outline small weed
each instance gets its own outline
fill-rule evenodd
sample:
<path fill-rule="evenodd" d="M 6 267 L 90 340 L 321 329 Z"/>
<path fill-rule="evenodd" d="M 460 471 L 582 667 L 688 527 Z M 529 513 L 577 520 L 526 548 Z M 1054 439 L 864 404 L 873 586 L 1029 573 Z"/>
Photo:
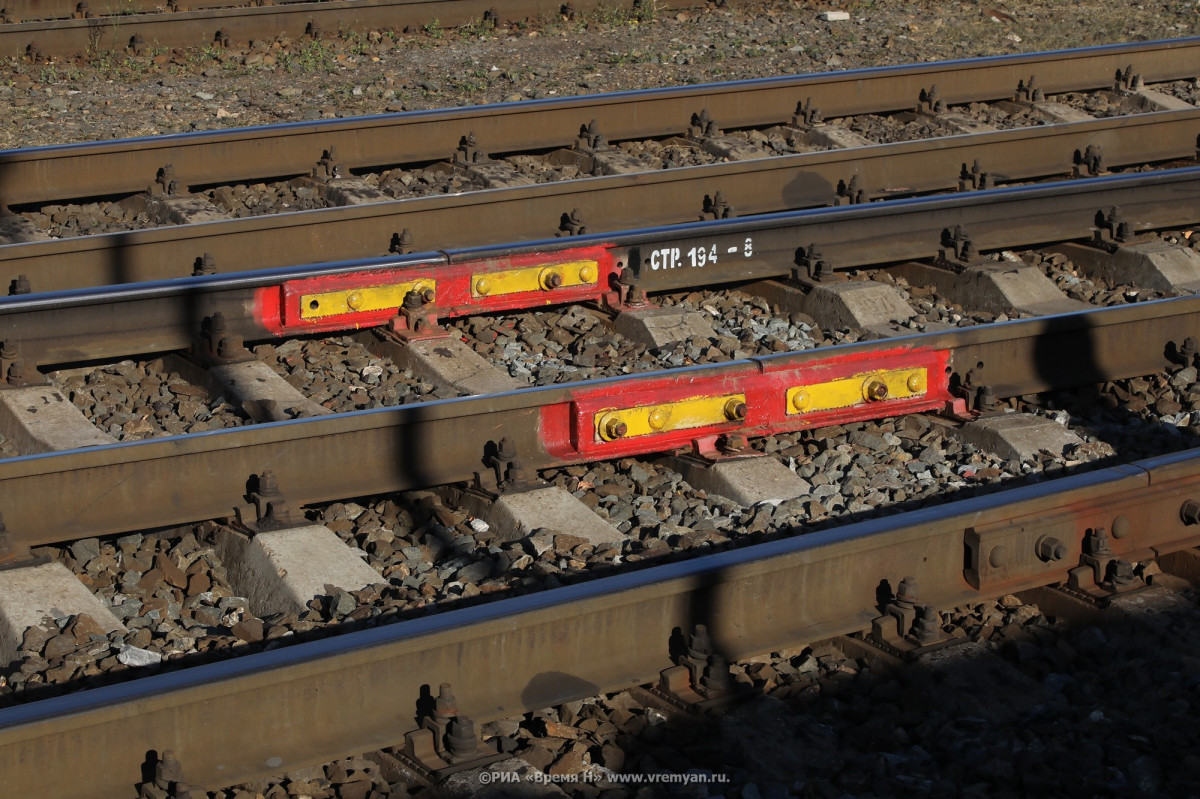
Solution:
<path fill-rule="evenodd" d="M 371 43 L 366 36 L 359 32 L 353 30 L 346 33 L 343 38 L 347 42 L 351 54 L 358 56 L 362 56 L 370 54 L 371 50 Z"/>
<path fill-rule="evenodd" d="M 430 38 L 439 40 L 444 38 L 444 31 L 439 20 L 435 18 L 421 27 L 426 36 Z"/>
<path fill-rule="evenodd" d="M 631 14 L 631 18 L 638 23 L 652 22 L 657 18 L 659 9 L 657 0 L 635 0 L 634 6 Z"/>
<path fill-rule="evenodd" d="M 495 21 L 491 19 L 479 19 L 457 29 L 462 39 L 475 39 L 487 36 L 494 32 L 495 28 Z"/>
<path fill-rule="evenodd" d="M 282 54 L 278 63 L 287 71 L 292 73 L 309 74 L 321 72 L 336 72 L 337 64 L 333 47 L 318 39 L 307 42 L 300 46 L 298 52 L 286 53 Z"/>
<path fill-rule="evenodd" d="M 579 20 L 584 26 L 595 24 L 612 27 L 618 27 L 626 25 L 635 25 L 654 21 L 657 17 L 659 10 L 657 0 L 635 0 L 634 5 L 629 9 L 612 6 L 602 6 L 588 15 L 582 16 Z"/>

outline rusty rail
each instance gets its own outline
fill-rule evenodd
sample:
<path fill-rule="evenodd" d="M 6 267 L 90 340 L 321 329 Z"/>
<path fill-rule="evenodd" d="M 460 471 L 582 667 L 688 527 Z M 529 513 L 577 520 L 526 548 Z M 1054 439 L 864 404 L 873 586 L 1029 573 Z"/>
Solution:
<path fill-rule="evenodd" d="M 288 335 L 386 325 L 397 314 L 394 307 L 306 316 L 307 297 L 424 281 L 438 287 L 427 313 L 436 318 L 602 299 L 625 264 L 633 267 L 644 290 L 663 291 L 790 275 L 797 267 L 797 250 L 817 243 L 831 265 L 842 268 L 934 257 L 943 246 L 943 233 L 961 225 L 983 251 L 1092 237 L 1098 212 L 1118 205 L 1136 230 L 1196 223 L 1200 218 L 1200 167 L 1058 183 L 1039 187 L 1002 189 L 685 225 L 616 234 L 551 240 L 510 247 L 479 248 L 371 261 L 269 271 L 240 275 L 203 277 L 85 291 L 0 298 L 0 338 L 19 347 L 27 363 L 41 366 L 189 348 L 206 316 L 222 312 L 231 331 L 252 342 Z M 582 261 L 596 264 L 590 281 L 553 290 L 534 290 L 492 297 L 475 295 L 472 280 L 517 266 L 557 268 Z M 688 252 L 700 247 L 721 256 L 703 266 L 689 265 Z"/>
<path fill-rule="evenodd" d="M 106 797 L 130 794 L 149 751 L 174 750 L 190 783 L 215 788 L 398 743 L 412 724 L 418 698 L 429 686 L 451 681 L 462 713 L 487 721 L 654 680 L 670 664 L 668 643 L 674 630 L 706 624 L 717 651 L 731 660 L 867 628 L 875 615 L 879 581 L 916 577 L 925 603 L 945 608 L 1064 580 L 1079 561 L 1086 530 L 1110 527 L 1123 516 L 1130 534 L 1111 540 L 1115 556 L 1130 560 L 1148 559 L 1197 544 L 1200 529 L 1181 518 L 1181 504 L 1200 499 L 1200 454 L 1192 451 L 902 514 L 411 621 L 0 711 L 0 767 L 14 796 Z M 1003 547 L 1007 565 L 976 586 L 968 579 L 982 538 L 984 555 Z M 1063 560 L 1044 562 L 1035 555 L 1036 540 L 1051 534 L 1066 547 Z M 70 768 L 46 768 L 64 758 L 70 751 Z"/>
<path fill-rule="evenodd" d="M 493 155 L 573 146 L 581 126 L 594 119 L 608 142 L 684 134 L 694 114 L 706 108 L 721 128 L 729 129 L 789 123 L 799 104 L 810 102 L 828 118 L 911 109 L 921 93 L 936 84 L 941 98 L 948 104 L 1013 98 L 1018 85 L 1033 76 L 1046 94 L 1114 87 L 1114 75 L 1130 66 L 1148 83 L 1194 77 L 1200 38 L 1161 42 L 841 72 L 478 107 L 430 111 L 98 143 L 15 150 L 0 153 L 0 204 L 13 205 L 140 192 L 153 183 L 158 170 L 170 162 L 182 187 L 309 174 L 326 149 L 334 146 L 345 169 L 440 161 L 451 157 L 463 136 L 475 132 L 481 152 Z"/>
<path fill-rule="evenodd" d="M 220 0 L 181 0 L 174 11 L 153 14 L 165 4 L 138 0 L 128 6 L 122 2 L 115 12 L 103 1 L 84 4 L 90 16 L 76 18 L 77 2 L 37 4 L 8 2 L 9 15 L 55 17 L 44 21 L 12 23 L 0 27 L 0 56 L 72 56 L 115 51 L 137 56 L 141 47 L 200 48 L 211 44 L 224 47 L 283 36 L 298 40 L 317 31 L 335 33 L 419 29 L 431 23 L 443 27 L 458 27 L 481 22 L 497 8 L 502 10 L 498 23 L 557 16 L 563 4 L 557 0 L 509 0 L 497 7 L 491 0 L 327 0 L 323 2 L 285 2 L 279 5 L 258 5 Z M 603 6 L 634 6 L 633 0 L 581 0 L 573 5 L 584 12 Z M 658 0 L 665 8 L 694 7 L 695 0 Z"/>
<path fill-rule="evenodd" d="M 420 249 L 478 246 L 553 236 L 563 214 L 577 210 L 591 233 L 682 223 L 697 219 L 705 196 L 720 191 L 740 217 L 823 206 L 837 201 L 838 186 L 855 180 L 870 199 L 885 199 L 960 188 L 962 167 L 978 163 L 996 183 L 1069 175 L 1090 146 L 1103 148 L 1106 169 L 1194 158 L 1200 129 L 1200 108 L 1037 127 L 670 170 L 420 198 L 342 208 L 0 246 L 0 287 L 25 274 L 36 293 L 191 276 L 196 260 L 208 253 L 218 274 L 307 263 L 386 255 L 394 233 L 409 228 Z"/>
<path fill-rule="evenodd" d="M 173 0 L 167 3 L 160 0 L 5 0 L 5 12 L 10 24 L 74 19 L 101 19 L 139 14 L 162 14 L 164 7 L 170 9 L 172 13 L 210 9 L 248 8 L 264 4 L 246 0 Z M 392 4 L 393 11 L 401 21 L 405 10 L 411 15 L 418 10 L 427 10 L 430 15 L 412 18 L 426 23 L 435 19 L 447 26 L 462 24 L 451 20 L 450 13 L 468 22 L 480 20 L 489 8 L 482 4 L 450 0 L 434 4 L 426 0 L 408 1 L 402 4 Z M 284 5 L 308 0 L 272 0 L 271 5 Z M 439 13 L 448 14 L 444 22 Z M 397 29 L 413 23 L 404 22 Z M 337 3 L 345 8 L 349 4 Z"/>

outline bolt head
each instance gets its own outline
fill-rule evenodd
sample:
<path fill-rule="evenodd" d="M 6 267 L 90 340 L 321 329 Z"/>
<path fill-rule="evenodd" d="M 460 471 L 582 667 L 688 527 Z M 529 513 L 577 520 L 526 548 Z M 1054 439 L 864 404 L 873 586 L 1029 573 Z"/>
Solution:
<path fill-rule="evenodd" d="M 886 399 L 888 395 L 888 388 L 886 384 L 883 380 L 876 378 L 871 378 L 864 384 L 863 393 L 865 399 L 872 402 Z"/>
<path fill-rule="evenodd" d="M 475 291 L 478 295 L 485 296 L 490 292 L 491 286 L 490 281 L 485 278 L 477 278 L 474 284 Z"/>
<path fill-rule="evenodd" d="M 585 283 L 595 283 L 598 276 L 598 271 L 595 265 L 590 264 L 586 264 L 579 269 L 579 279 Z"/>
<path fill-rule="evenodd" d="M 909 376 L 906 381 L 906 386 L 911 393 L 915 394 L 920 394 L 925 392 L 926 388 L 926 380 L 924 372 L 916 372 Z"/>
<path fill-rule="evenodd" d="M 662 430 L 668 422 L 670 417 L 669 411 L 663 408 L 657 408 L 650 412 L 648 419 L 648 423 L 651 428 L 655 430 Z"/>
<path fill-rule="evenodd" d="M 811 394 L 807 391 L 802 389 L 797 391 L 793 394 L 792 401 L 792 405 L 796 411 L 802 412 L 807 411 L 811 404 Z"/>
<path fill-rule="evenodd" d="M 356 291 L 349 294 L 346 298 L 346 303 L 349 308 L 353 310 L 357 310 L 362 306 L 363 300 L 362 294 Z"/>
<path fill-rule="evenodd" d="M 622 438 L 628 434 L 628 425 L 612 412 L 602 417 L 598 429 L 601 438 L 606 441 L 613 441 Z"/>
<path fill-rule="evenodd" d="M 555 269 L 544 269 L 540 275 L 540 285 L 545 290 L 553 290 L 561 287 L 563 280 L 561 272 Z"/>

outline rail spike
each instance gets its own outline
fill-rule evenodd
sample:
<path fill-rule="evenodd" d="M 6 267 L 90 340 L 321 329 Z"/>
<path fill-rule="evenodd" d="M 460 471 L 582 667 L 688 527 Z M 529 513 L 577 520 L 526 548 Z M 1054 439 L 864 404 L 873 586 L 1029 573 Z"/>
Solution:
<path fill-rule="evenodd" d="M 154 778 L 138 784 L 138 799 L 192 799 L 193 793 L 189 785 L 184 779 L 182 765 L 172 750 L 164 750 L 159 758 L 152 758 L 154 765 Z"/>
<path fill-rule="evenodd" d="M 903 578 L 893 595 L 885 580 L 882 585 L 890 596 L 881 606 L 881 615 L 873 620 L 871 630 L 866 640 L 887 652 L 909 659 L 943 647 L 954 641 L 941 628 L 941 615 L 931 606 L 918 604 L 917 580 L 912 576 Z"/>
<path fill-rule="evenodd" d="M 443 682 L 439 686 L 437 698 L 427 695 L 428 685 L 422 688 L 423 695 L 418 705 L 419 728 L 405 734 L 405 742 L 399 760 L 422 775 L 435 780 L 464 769 L 481 767 L 508 757 L 515 744 L 507 739 L 493 738 L 486 742 L 479 741 L 474 721 L 460 710 L 450 682 Z"/>

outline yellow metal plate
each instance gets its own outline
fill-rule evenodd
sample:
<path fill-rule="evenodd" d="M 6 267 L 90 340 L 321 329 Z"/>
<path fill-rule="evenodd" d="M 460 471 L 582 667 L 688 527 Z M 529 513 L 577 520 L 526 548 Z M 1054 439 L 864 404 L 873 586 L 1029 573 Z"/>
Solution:
<path fill-rule="evenodd" d="M 827 382 L 789 388 L 786 395 L 788 415 L 860 406 L 874 402 L 923 396 L 927 392 L 928 380 L 927 370 L 923 368 L 915 369 L 885 370 L 858 374 L 851 377 Z"/>
<path fill-rule="evenodd" d="M 436 281 L 424 279 L 404 283 L 350 288 L 321 293 L 302 295 L 300 299 L 300 315 L 302 319 L 310 319 L 341 315 L 358 312 L 369 312 L 387 309 L 399 309 L 410 289 L 422 292 L 436 291 Z"/>
<path fill-rule="evenodd" d="M 599 273 L 598 262 L 594 260 L 583 260 L 564 263 L 541 265 L 492 273 L 472 274 L 471 283 L 472 298 L 479 298 L 538 291 L 551 291 L 556 288 L 585 285 L 596 285 Z"/>
<path fill-rule="evenodd" d="M 709 397 L 699 397 L 673 402 L 603 410 L 593 415 L 594 431 L 598 441 L 611 441 L 685 429 L 697 428 L 739 420 L 746 415 L 746 395 L 740 393 Z"/>

